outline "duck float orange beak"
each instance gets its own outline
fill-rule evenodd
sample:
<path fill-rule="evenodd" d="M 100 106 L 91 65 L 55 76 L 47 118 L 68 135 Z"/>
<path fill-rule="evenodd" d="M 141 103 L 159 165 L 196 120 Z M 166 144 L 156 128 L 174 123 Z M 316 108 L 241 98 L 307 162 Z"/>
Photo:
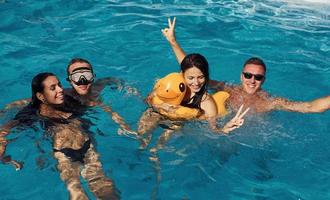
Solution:
<path fill-rule="evenodd" d="M 179 73 L 172 73 L 157 81 L 154 88 L 155 98 L 152 99 L 152 103 L 155 104 L 167 103 L 173 105 L 180 105 L 180 104 L 184 97 L 186 92 L 186 86 L 184 82 L 184 80 L 181 74 Z"/>

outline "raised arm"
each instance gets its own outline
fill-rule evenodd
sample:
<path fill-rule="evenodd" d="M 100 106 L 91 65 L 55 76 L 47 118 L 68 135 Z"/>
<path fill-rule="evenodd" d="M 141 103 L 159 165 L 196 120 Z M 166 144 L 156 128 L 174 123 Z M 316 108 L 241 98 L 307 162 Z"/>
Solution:
<path fill-rule="evenodd" d="M 186 54 L 176 40 L 175 33 L 175 31 L 176 17 L 174 17 L 172 22 L 170 18 L 168 18 L 168 27 L 165 28 L 161 30 L 163 34 L 163 35 L 168 41 L 171 46 L 172 49 L 174 53 L 179 64 L 181 64 L 182 61 L 186 55 Z"/>
<path fill-rule="evenodd" d="M 283 98 L 275 98 L 273 101 L 274 109 L 278 110 L 282 110 L 295 112 L 308 113 L 319 113 L 324 112 L 330 109 L 330 96 L 320 98 L 316 99 L 309 102 L 293 102 Z"/>

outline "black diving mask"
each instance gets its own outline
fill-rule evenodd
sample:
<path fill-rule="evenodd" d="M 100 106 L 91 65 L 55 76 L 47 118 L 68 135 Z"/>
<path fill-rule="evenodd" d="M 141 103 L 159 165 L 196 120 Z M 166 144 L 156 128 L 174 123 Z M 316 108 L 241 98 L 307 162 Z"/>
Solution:
<path fill-rule="evenodd" d="M 77 85 L 87 85 L 93 82 L 94 80 L 95 75 L 91 69 L 89 68 L 83 67 L 75 69 L 75 70 L 71 73 L 67 79 L 68 80 L 73 82 Z"/>

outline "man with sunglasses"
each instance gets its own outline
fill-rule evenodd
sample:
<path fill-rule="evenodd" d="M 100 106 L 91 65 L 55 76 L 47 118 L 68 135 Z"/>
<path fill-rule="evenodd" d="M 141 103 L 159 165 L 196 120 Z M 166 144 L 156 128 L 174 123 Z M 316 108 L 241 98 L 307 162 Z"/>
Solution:
<path fill-rule="evenodd" d="M 227 91 L 230 95 L 227 104 L 231 109 L 237 110 L 243 103 L 245 108 L 250 107 L 250 112 L 267 112 L 273 110 L 281 110 L 306 113 L 323 112 L 330 109 L 330 96 L 321 98 L 310 102 L 294 102 L 287 100 L 289 99 L 272 97 L 265 91 L 260 89 L 266 78 L 266 65 L 260 58 L 252 57 L 245 62 L 240 76 L 241 80 L 241 85 L 228 85 L 221 81 L 209 80 L 209 88 L 218 91 Z M 175 29 L 176 17 L 172 21 L 168 18 L 168 27 L 161 30 L 164 36 L 169 42 L 179 64 L 181 63 L 186 54 L 176 40 L 175 33 Z"/>
<path fill-rule="evenodd" d="M 252 57 L 245 62 L 241 75 L 241 86 L 229 86 L 224 83 L 225 82 L 213 81 L 210 82 L 210 87 L 217 90 L 224 90 L 230 93 L 231 95 L 228 103 L 230 107 L 236 109 L 243 103 L 244 105 L 249 107 L 256 112 L 267 112 L 273 110 L 280 110 L 296 112 L 309 113 L 318 113 L 323 112 L 330 109 L 330 96 L 323 97 L 309 102 L 297 102 L 291 101 L 285 98 L 277 97 L 272 97 L 266 92 L 261 89 L 261 87 L 265 80 L 266 66 L 261 59 L 256 57 Z"/>

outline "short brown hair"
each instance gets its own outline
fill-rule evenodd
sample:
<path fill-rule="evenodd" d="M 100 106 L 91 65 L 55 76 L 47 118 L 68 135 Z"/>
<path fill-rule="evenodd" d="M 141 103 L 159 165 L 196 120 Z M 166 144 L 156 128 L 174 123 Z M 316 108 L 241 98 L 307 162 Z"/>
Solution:
<path fill-rule="evenodd" d="M 266 66 L 262 59 L 261 59 L 257 57 L 252 57 L 247 60 L 245 62 L 243 66 L 243 70 L 244 69 L 246 65 L 251 64 L 253 64 L 258 65 L 263 67 L 266 74 Z"/>
<path fill-rule="evenodd" d="M 68 77 L 70 75 L 69 71 L 69 67 L 73 64 L 78 62 L 83 63 L 87 63 L 90 67 L 92 72 L 93 72 L 93 68 L 91 64 L 88 60 L 81 58 L 75 58 L 71 59 L 71 60 L 67 66 L 67 73 Z"/>

